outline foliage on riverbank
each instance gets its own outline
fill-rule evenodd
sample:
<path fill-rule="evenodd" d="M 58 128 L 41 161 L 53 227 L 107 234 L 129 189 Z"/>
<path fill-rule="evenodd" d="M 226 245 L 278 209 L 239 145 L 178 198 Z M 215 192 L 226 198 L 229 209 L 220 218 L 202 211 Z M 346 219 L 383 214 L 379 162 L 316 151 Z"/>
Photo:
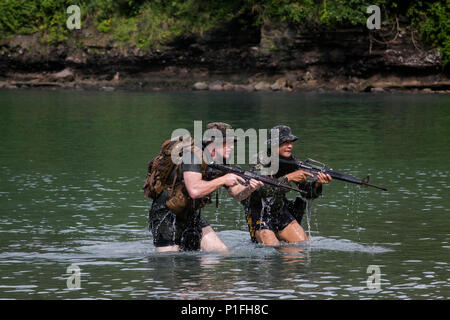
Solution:
<path fill-rule="evenodd" d="M 19 34 L 32 34 L 40 31 L 42 42 L 57 44 L 68 39 L 69 32 L 66 27 L 67 7 L 74 4 L 79 5 L 82 11 L 82 25 L 93 25 L 98 32 L 109 34 L 114 40 L 144 49 L 158 47 L 175 38 L 201 35 L 206 31 L 217 28 L 234 19 L 241 23 L 257 28 L 264 24 L 282 21 L 302 30 L 331 29 L 347 26 L 365 26 L 368 15 L 365 10 L 369 5 L 376 4 L 382 8 L 382 20 L 394 22 L 404 27 L 411 27 L 418 37 L 442 51 L 444 65 L 450 61 L 450 17 L 448 0 L 427 1 L 351 0 L 210 0 L 157 0 L 151 1 L 137 0 L 3 0 L 0 3 L 0 39 Z"/>

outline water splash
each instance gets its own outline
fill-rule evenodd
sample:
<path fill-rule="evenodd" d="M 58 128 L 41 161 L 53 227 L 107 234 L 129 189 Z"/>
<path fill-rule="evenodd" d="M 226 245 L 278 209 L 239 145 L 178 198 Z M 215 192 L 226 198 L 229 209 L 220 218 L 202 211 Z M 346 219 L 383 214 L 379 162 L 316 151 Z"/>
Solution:
<path fill-rule="evenodd" d="M 301 247 L 306 249 L 306 255 L 309 250 L 326 250 L 342 252 L 380 253 L 394 252 L 394 250 L 377 245 L 363 244 L 345 239 L 329 238 L 313 235 L 310 240 L 293 244 L 282 243 L 281 247 Z M 261 254 L 265 255 L 269 254 L 273 254 L 277 252 L 273 247 L 267 247 L 252 243 L 251 244 L 248 232 L 233 230 L 225 230 L 217 233 L 218 235 L 227 246 L 229 248 L 232 255 L 239 255 L 243 254 L 247 256 L 258 256 Z"/>
<path fill-rule="evenodd" d="M 320 236 L 314 236 L 309 242 L 309 244 L 301 244 L 311 250 L 326 250 L 344 252 L 350 252 L 373 253 L 382 253 L 393 252 L 394 250 L 375 245 L 363 244 L 349 240 L 345 239 L 337 239 L 327 238 Z"/>
<path fill-rule="evenodd" d="M 313 201 L 311 200 L 305 200 L 306 203 L 305 214 L 306 212 L 307 224 L 308 229 L 307 230 L 308 236 L 311 240 L 311 219 L 312 215 Z"/>

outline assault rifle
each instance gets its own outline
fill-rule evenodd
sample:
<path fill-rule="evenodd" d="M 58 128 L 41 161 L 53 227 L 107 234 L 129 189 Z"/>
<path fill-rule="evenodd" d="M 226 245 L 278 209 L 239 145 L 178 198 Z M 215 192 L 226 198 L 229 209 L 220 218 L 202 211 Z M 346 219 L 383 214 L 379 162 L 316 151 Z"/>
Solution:
<path fill-rule="evenodd" d="M 315 176 L 320 172 L 331 175 L 330 176 L 334 179 L 365 186 L 372 187 L 385 191 L 389 191 L 384 187 L 374 185 L 369 183 L 369 176 L 363 179 L 361 179 L 329 169 L 322 163 L 312 159 L 308 159 L 304 162 L 296 160 L 286 160 L 281 158 L 278 160 L 282 163 L 292 164 L 294 166 L 292 171 L 299 170 L 299 169 L 311 173 Z"/>
<path fill-rule="evenodd" d="M 277 179 L 266 176 L 260 175 L 254 172 L 246 170 L 238 166 L 233 166 L 225 164 L 220 164 L 212 162 L 207 165 L 214 169 L 226 174 L 228 173 L 232 173 L 241 177 L 247 182 L 252 179 L 263 182 L 265 184 L 298 192 L 303 194 L 307 193 L 304 191 L 299 189 L 283 183 Z"/>

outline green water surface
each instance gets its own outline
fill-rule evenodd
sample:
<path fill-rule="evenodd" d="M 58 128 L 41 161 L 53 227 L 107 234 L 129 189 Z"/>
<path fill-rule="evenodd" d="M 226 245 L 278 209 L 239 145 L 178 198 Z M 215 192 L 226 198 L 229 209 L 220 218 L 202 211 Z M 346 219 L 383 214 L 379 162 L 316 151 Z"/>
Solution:
<path fill-rule="evenodd" d="M 0 92 L 0 298 L 25 299 L 93 298 L 140 299 L 448 299 L 450 295 L 450 181 L 450 97 L 445 95 L 338 94 L 171 92 L 89 92 L 21 90 Z M 149 201 L 143 198 L 142 188 L 148 160 L 159 151 L 160 143 L 179 127 L 193 131 L 194 120 L 201 120 L 204 128 L 210 121 L 225 121 L 237 128 L 269 129 L 278 124 L 289 125 L 298 138 L 293 151 L 299 157 L 321 160 L 336 170 L 360 177 L 370 175 L 372 183 L 387 186 L 389 192 L 363 188 L 338 181 L 324 187 L 323 197 L 311 202 L 309 216 L 303 219 L 303 227 L 313 236 L 310 242 L 281 248 L 264 248 L 251 243 L 241 206 L 222 191 L 218 210 L 213 204 L 201 212 L 230 249 L 228 254 L 196 252 L 172 254 L 156 254 L 147 224 Z M 67 289 L 69 265 L 80 267 L 80 289 Z M 380 268 L 380 289 L 368 286 L 368 268 L 371 264 Z"/>

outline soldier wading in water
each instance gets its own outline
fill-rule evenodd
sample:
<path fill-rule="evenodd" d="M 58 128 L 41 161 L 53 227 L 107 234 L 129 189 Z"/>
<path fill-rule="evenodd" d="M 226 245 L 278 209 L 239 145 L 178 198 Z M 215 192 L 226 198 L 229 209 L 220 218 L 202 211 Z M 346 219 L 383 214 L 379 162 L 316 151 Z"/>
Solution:
<path fill-rule="evenodd" d="M 149 228 L 152 232 L 154 244 L 157 252 L 188 250 L 227 251 L 227 248 L 204 218 L 201 216 L 200 209 L 207 204 L 211 202 L 210 197 L 212 193 L 221 187 L 225 187 L 231 196 L 238 201 L 242 201 L 264 184 L 251 178 L 247 186 L 240 183 L 246 183 L 243 178 L 231 173 L 219 176 L 206 164 L 212 161 L 223 163 L 229 158 L 237 138 L 233 135 L 227 135 L 227 129 L 232 131 L 231 126 L 225 123 L 217 122 L 206 125 L 212 137 L 204 141 L 201 149 L 192 144 L 183 149 L 188 155 L 183 154 L 183 159 L 191 159 L 178 165 L 172 164 L 170 156 L 172 149 L 180 140 L 173 139 L 163 143 L 160 155 L 152 160 L 149 165 L 149 170 L 144 188 L 146 196 L 153 198 L 153 202 L 149 213 Z"/>
<path fill-rule="evenodd" d="M 286 198 L 287 190 L 264 185 L 242 202 L 245 208 L 245 212 L 252 241 L 271 246 L 279 246 L 280 240 L 291 243 L 309 240 L 300 224 L 301 220 L 306 208 L 306 204 L 305 200 L 298 196 L 295 200 L 291 201 Z M 278 171 L 273 176 L 284 183 L 294 182 L 300 190 L 305 192 L 304 198 L 309 199 L 315 199 L 322 193 L 322 184 L 328 184 L 332 179 L 330 176 L 319 172 L 316 181 L 308 181 L 307 176 L 314 176 L 307 172 L 300 170 L 293 171 L 291 167 L 280 161 Z M 292 134 L 290 128 L 284 125 L 280 125 L 273 128 L 278 130 L 279 134 L 279 155 L 280 159 L 295 161 L 296 157 L 292 154 L 293 144 L 298 138 Z M 257 162 L 253 169 L 260 170 L 262 167 L 260 155 L 258 155 Z M 270 147 L 270 138 L 267 143 Z"/>

